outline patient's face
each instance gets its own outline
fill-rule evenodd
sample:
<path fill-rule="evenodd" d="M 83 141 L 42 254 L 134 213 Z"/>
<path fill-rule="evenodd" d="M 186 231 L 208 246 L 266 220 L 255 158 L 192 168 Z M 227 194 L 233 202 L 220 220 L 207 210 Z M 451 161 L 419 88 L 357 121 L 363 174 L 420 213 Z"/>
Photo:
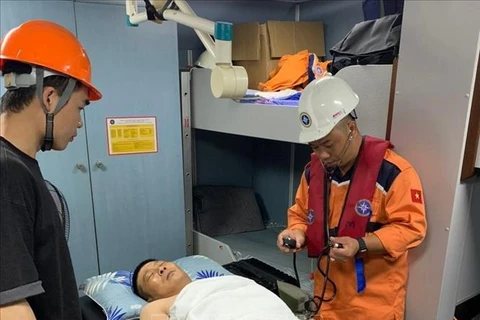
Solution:
<path fill-rule="evenodd" d="M 151 301 L 170 297 L 179 293 L 185 286 L 191 282 L 190 277 L 180 268 L 175 263 L 158 260 L 159 261 L 153 261 L 146 264 L 139 270 L 137 281 L 137 285 L 141 294 L 147 301 Z"/>

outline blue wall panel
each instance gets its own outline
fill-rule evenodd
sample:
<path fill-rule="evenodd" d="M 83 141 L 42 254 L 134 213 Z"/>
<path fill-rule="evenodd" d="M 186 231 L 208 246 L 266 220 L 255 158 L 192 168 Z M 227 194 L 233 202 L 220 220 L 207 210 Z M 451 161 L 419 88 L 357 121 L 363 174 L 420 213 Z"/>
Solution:
<path fill-rule="evenodd" d="M 196 14 L 201 17 L 213 21 L 226 21 L 234 23 L 248 22 L 257 21 L 262 23 L 268 20 L 294 20 L 295 16 L 294 11 L 295 4 L 278 1 L 217 1 L 219 0 L 203 1 L 194 0 L 188 2 Z M 181 50 L 185 49 L 204 48 L 195 32 L 191 28 L 180 25 L 178 26 L 179 40 L 179 47 Z"/>
<path fill-rule="evenodd" d="M 185 224 L 179 85 L 177 38 L 176 23 L 168 22 L 163 24 L 145 23 L 136 28 L 127 27 L 125 23 L 125 5 L 110 5 L 75 2 L 79 37 L 90 54 L 94 70 L 93 81 L 105 95 L 103 100 L 90 106 L 86 112 L 86 121 L 94 204 L 98 228 L 98 246 L 101 272 L 135 267 L 138 262 L 149 257 L 157 257 L 163 259 L 174 259 L 185 255 Z M 108 156 L 106 133 L 106 117 L 157 116 L 157 133 L 159 152 L 154 154 L 119 156 Z M 94 166 L 99 160 L 103 163 L 102 169 Z"/>
<path fill-rule="evenodd" d="M 312 1 L 300 4 L 300 21 L 320 21 L 324 22 L 325 38 L 326 51 L 328 52 L 335 44 L 343 39 L 356 23 L 363 21 L 362 1 L 342 0 L 327 0 L 323 1 Z M 331 57 L 329 52 L 326 57 Z"/>
<path fill-rule="evenodd" d="M 265 221 L 270 221 L 285 224 L 289 200 L 290 158 L 290 143 L 281 142 L 200 130 L 195 130 L 196 185 L 222 185 L 252 188 L 256 195 L 257 201 Z M 301 173 L 297 172 L 297 177 Z"/>
<path fill-rule="evenodd" d="M 310 160 L 310 155 L 312 151 L 311 147 L 301 144 L 296 144 L 295 147 L 294 169 L 293 190 L 293 197 L 292 201 L 294 201 L 298 186 L 305 167 Z"/>
<path fill-rule="evenodd" d="M 234 23 L 250 22 L 255 21 L 262 23 L 268 20 L 295 20 L 295 5 L 291 3 L 287 3 L 278 1 L 201 1 L 195 0 L 188 2 L 196 14 L 201 17 L 213 21 L 226 21 Z M 198 37 L 195 33 L 193 29 L 178 24 L 179 46 L 179 66 L 183 67 L 187 66 L 188 59 L 187 50 L 192 49 L 193 63 L 198 57 L 205 49 Z"/>
<path fill-rule="evenodd" d="M 252 188 L 253 160 L 253 148 L 252 139 L 247 137 L 232 135 L 201 130 L 195 130 L 196 179 L 197 185 L 218 185 L 245 187 Z"/>
<path fill-rule="evenodd" d="M 282 224 L 286 224 L 286 215 L 289 201 L 288 196 L 289 191 L 290 167 L 290 144 L 288 143 L 261 139 L 254 139 L 254 160 L 253 183 L 254 188 L 258 196 L 260 206 L 264 215 L 269 221 L 273 221 Z"/>

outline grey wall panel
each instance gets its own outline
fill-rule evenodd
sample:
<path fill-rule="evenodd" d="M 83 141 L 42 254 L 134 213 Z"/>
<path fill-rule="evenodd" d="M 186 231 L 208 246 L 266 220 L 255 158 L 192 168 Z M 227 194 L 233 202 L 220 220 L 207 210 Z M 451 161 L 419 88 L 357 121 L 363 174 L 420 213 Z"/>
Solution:
<path fill-rule="evenodd" d="M 461 259 L 457 264 L 453 263 L 452 269 L 456 270 L 460 272 L 456 297 L 456 303 L 459 304 L 479 294 L 480 294 L 480 232 L 477 231 L 480 229 L 480 184 L 476 184 L 462 185 L 458 187 L 463 189 L 463 196 L 457 200 L 465 207 L 455 211 L 453 215 L 457 215 L 464 227 L 464 240 L 462 246 L 462 254 Z"/>
<path fill-rule="evenodd" d="M 386 136 L 388 112 L 390 94 L 392 70 L 392 65 L 373 65 L 361 66 L 355 65 L 340 70 L 336 75 L 340 78 L 344 79 L 352 88 L 356 92 L 360 99 L 358 106 L 355 109 L 358 117 L 357 122 L 359 130 L 362 134 L 384 139 Z"/>
<path fill-rule="evenodd" d="M 424 187 L 429 228 L 426 241 L 421 247 L 411 252 L 411 270 L 408 287 L 407 310 L 406 319 L 452 319 L 457 296 L 462 246 L 465 242 L 465 226 L 469 211 L 469 194 L 466 186 L 459 186 L 459 179 L 471 100 L 469 96 L 473 87 L 474 68 L 478 54 L 477 47 L 480 28 L 480 2 L 472 1 L 407 1 L 405 6 L 397 84 L 397 92 L 392 127 L 392 140 L 400 154 L 406 157 L 418 171 Z"/>

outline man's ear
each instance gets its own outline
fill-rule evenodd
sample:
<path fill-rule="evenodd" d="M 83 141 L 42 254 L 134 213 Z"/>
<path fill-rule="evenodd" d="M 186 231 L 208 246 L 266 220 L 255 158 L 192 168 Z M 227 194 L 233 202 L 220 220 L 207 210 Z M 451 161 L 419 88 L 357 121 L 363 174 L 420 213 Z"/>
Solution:
<path fill-rule="evenodd" d="M 356 131 L 356 121 L 354 120 L 350 120 L 347 125 L 348 125 L 348 129 L 352 132 L 353 135 Z"/>
<path fill-rule="evenodd" d="M 42 96 L 43 103 L 49 112 L 54 112 L 56 104 L 56 103 L 58 99 L 55 89 L 49 86 L 44 88 Z"/>

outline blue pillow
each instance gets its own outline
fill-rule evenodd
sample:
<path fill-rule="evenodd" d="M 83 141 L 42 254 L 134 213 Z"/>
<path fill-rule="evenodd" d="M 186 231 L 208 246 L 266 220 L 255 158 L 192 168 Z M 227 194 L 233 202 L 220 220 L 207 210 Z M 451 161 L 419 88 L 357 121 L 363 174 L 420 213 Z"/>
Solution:
<path fill-rule="evenodd" d="M 83 292 L 100 306 L 106 315 L 107 320 L 128 320 L 139 319 L 141 308 L 147 304 L 147 302 L 133 293 L 132 286 L 132 281 L 133 271 L 127 271 L 121 270 L 92 277 L 86 280 L 80 287 Z M 200 279 L 226 275 L 231 275 L 231 273 L 216 262 L 204 256 L 195 255 L 178 259 L 172 262 L 175 263 L 188 274 L 192 281 Z"/>
<path fill-rule="evenodd" d="M 204 256 L 198 255 L 180 258 L 174 261 L 177 265 L 187 273 L 193 282 L 194 281 L 200 279 L 208 278 L 226 275 L 231 275 L 231 273 L 216 262 Z"/>

